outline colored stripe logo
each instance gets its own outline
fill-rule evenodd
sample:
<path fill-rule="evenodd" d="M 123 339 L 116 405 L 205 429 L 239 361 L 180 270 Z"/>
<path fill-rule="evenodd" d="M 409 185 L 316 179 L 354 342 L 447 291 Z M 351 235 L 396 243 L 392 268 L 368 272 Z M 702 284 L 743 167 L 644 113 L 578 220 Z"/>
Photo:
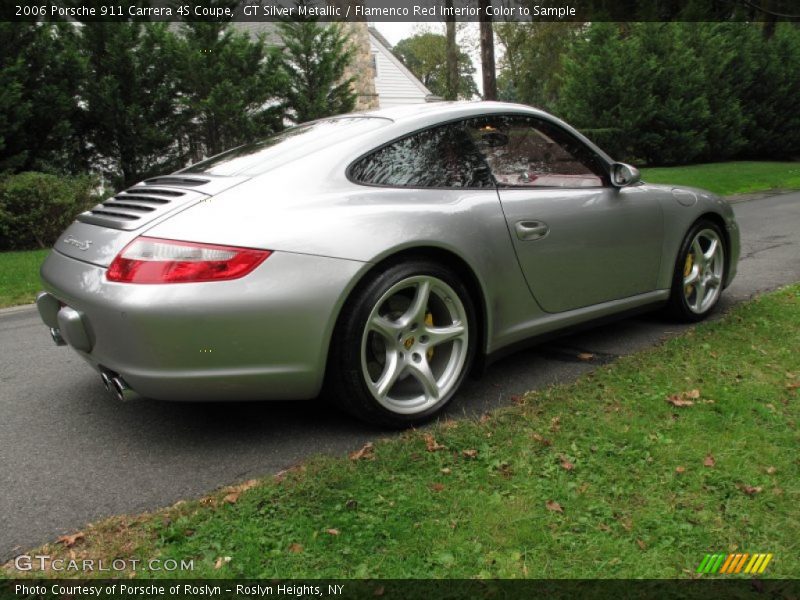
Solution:
<path fill-rule="evenodd" d="M 773 557 L 773 553 L 764 553 L 750 554 L 746 553 L 726 554 L 706 554 L 697 569 L 696 573 L 717 574 L 735 574 L 739 573 L 750 574 L 760 574 L 764 572 L 767 566 Z"/>

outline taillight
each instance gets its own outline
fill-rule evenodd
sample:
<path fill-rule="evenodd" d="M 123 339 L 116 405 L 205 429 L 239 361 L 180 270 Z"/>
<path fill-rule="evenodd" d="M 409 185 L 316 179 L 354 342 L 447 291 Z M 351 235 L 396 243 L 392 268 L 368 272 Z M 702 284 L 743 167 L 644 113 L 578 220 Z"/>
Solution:
<path fill-rule="evenodd" d="M 118 282 L 151 284 L 166 283 L 199 282 L 229 280 L 239 278 L 251 272 L 270 255 L 272 251 L 143 237 L 139 237 L 126 246 L 117 256 L 109 267 L 106 275 L 108 280 Z"/>

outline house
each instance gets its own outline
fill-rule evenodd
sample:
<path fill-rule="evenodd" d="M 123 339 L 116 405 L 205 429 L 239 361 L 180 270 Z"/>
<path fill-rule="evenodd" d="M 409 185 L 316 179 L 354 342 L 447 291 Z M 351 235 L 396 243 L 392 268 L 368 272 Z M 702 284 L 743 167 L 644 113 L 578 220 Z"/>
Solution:
<path fill-rule="evenodd" d="M 391 51 L 391 46 L 384 36 L 373 27 L 369 27 L 366 22 L 347 22 L 341 24 L 357 48 L 355 57 L 345 76 L 354 77 L 354 87 L 357 95 L 356 110 L 367 110 L 407 104 L 423 103 L 438 100 L 405 66 Z M 231 23 L 234 28 L 253 37 L 263 35 L 268 45 L 281 46 L 281 40 L 276 23 L 270 22 L 240 22 Z"/>
<path fill-rule="evenodd" d="M 373 27 L 368 27 L 370 50 L 372 55 L 371 64 L 373 70 L 375 91 L 377 95 L 379 108 L 383 108 L 400 105 L 421 103 L 438 100 L 424 85 L 391 51 L 391 46 L 382 34 Z"/>

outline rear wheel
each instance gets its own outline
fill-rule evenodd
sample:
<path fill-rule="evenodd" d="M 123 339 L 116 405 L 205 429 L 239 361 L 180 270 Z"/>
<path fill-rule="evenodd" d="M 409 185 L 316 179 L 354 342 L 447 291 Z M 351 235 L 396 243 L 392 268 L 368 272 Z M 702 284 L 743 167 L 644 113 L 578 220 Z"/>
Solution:
<path fill-rule="evenodd" d="M 708 316 L 718 303 L 722 291 L 726 265 L 726 252 L 723 235 L 719 227 L 711 221 L 699 220 L 689 231 L 683 242 L 675 267 L 669 309 L 674 316 L 685 321 L 699 321 Z"/>
<path fill-rule="evenodd" d="M 343 313 L 334 335 L 329 373 L 333 391 L 339 404 L 349 412 L 366 421 L 392 427 L 405 427 L 426 421 L 442 410 L 459 388 L 472 362 L 475 351 L 475 310 L 464 284 L 447 268 L 425 261 L 411 261 L 393 266 L 375 276 L 359 289 Z"/>

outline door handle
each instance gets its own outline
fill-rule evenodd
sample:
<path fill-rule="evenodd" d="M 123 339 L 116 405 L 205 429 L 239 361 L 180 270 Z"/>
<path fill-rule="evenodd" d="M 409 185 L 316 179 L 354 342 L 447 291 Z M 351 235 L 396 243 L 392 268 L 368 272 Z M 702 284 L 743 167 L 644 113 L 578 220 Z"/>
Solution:
<path fill-rule="evenodd" d="M 546 236 L 549 231 L 549 228 L 547 224 L 543 222 L 534 220 L 530 220 L 526 221 L 520 221 L 515 224 L 515 229 L 517 237 L 522 241 L 528 241 L 540 239 Z"/>

